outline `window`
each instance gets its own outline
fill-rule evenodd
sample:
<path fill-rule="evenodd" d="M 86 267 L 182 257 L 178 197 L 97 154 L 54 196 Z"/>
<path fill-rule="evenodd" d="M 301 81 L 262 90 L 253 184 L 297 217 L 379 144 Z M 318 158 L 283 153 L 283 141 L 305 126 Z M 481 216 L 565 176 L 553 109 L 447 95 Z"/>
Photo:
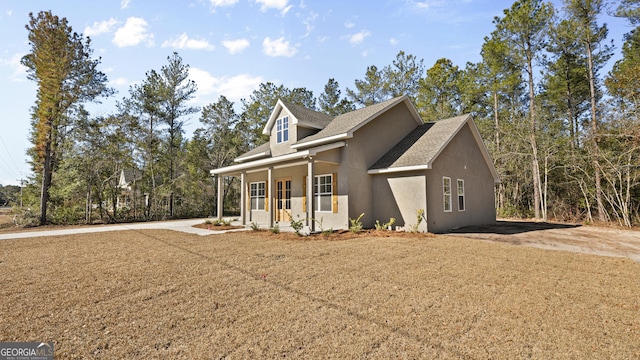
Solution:
<path fill-rule="evenodd" d="M 465 211 L 465 197 L 464 184 L 464 180 L 458 179 L 457 181 L 457 185 L 458 205 L 458 211 Z"/>
<path fill-rule="evenodd" d="M 314 203 L 316 211 L 325 211 L 329 212 L 332 211 L 332 198 L 333 194 L 332 181 L 332 175 L 321 175 L 315 177 L 314 186 L 315 199 Z"/>
<path fill-rule="evenodd" d="M 289 129 L 289 124 L 288 117 L 284 117 L 276 120 L 276 129 L 277 143 L 287 142 L 288 141 Z"/>
<path fill-rule="evenodd" d="M 265 190 L 266 186 L 265 182 L 255 182 L 250 184 L 250 202 L 251 210 L 265 210 Z"/>
<path fill-rule="evenodd" d="M 452 206 L 451 202 L 452 198 L 451 189 L 451 179 L 447 177 L 443 177 L 443 189 L 444 207 L 444 211 L 447 212 L 451 212 L 452 210 Z"/>

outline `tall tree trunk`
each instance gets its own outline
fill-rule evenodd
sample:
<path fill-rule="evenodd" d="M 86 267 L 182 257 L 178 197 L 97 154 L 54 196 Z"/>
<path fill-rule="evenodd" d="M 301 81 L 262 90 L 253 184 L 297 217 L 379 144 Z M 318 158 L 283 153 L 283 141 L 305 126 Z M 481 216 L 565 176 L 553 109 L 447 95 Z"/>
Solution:
<path fill-rule="evenodd" d="M 47 210 L 49 199 L 49 190 L 51 185 L 52 179 L 52 165 L 51 142 L 51 134 L 50 132 L 46 139 L 45 150 L 45 154 L 43 168 L 43 175 L 41 188 L 40 215 L 40 225 L 46 225 L 47 221 Z"/>
<path fill-rule="evenodd" d="M 541 192 L 540 175 L 537 144 L 536 133 L 536 121 L 534 83 L 533 74 L 532 59 L 528 59 L 527 65 L 528 73 L 528 79 L 530 103 L 529 102 L 530 108 L 530 139 L 532 150 L 532 170 L 534 193 L 534 213 L 535 219 L 540 219 L 541 197 Z"/>
<path fill-rule="evenodd" d="M 601 168 L 599 160 L 599 140 L 597 114 L 597 100 L 595 88 L 594 69 L 593 71 L 592 45 L 590 41 L 587 41 L 585 45 L 587 49 L 587 59 L 591 106 L 591 119 L 593 163 L 595 174 L 595 190 L 598 220 L 602 222 L 607 221 L 607 215 L 604 207 L 602 186 L 601 181 Z"/>

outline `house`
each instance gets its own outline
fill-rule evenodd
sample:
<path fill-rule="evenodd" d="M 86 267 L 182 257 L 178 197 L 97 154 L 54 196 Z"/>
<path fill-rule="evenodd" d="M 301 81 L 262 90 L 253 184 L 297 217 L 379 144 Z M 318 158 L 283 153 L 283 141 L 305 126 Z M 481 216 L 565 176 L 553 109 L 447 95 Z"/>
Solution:
<path fill-rule="evenodd" d="M 398 226 L 412 226 L 418 224 L 417 213 L 421 208 L 424 212 L 418 231 L 441 232 L 463 226 L 495 223 L 494 187 L 500 180 L 471 115 L 464 115 L 425 124 L 408 97 L 402 96 L 334 117 L 281 100 L 277 102 L 262 133 L 270 135 L 270 141 L 236 158 L 234 165 L 211 170 L 213 176 L 239 176 L 241 184 L 241 218 L 243 224 L 255 223 L 263 227 L 273 227 L 275 223 L 303 219 L 310 231 L 315 231 L 321 220 L 323 229 L 347 229 L 350 221 L 364 212 L 362 221 L 365 228 L 372 228 L 376 220 L 383 223 L 394 217 Z M 218 181 L 217 193 L 223 193 L 222 181 Z M 217 209 L 223 209 L 219 200 Z"/>

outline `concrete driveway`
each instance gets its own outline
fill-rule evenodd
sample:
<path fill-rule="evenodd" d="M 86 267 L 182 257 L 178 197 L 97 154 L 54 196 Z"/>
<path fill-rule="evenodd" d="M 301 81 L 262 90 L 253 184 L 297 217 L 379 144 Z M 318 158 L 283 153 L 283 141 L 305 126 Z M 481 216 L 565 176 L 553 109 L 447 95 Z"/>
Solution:
<path fill-rule="evenodd" d="M 75 234 L 86 234 L 111 231 L 138 230 L 157 229 L 178 231 L 202 236 L 222 233 L 230 231 L 241 231 L 246 229 L 241 229 L 221 231 L 214 231 L 192 227 L 194 225 L 204 223 L 205 219 L 188 219 L 186 220 L 156 221 L 152 222 L 133 223 L 106 225 L 101 225 L 64 229 L 19 232 L 15 233 L 0 233 L 0 240 L 27 238 L 50 236 L 70 235 Z"/>

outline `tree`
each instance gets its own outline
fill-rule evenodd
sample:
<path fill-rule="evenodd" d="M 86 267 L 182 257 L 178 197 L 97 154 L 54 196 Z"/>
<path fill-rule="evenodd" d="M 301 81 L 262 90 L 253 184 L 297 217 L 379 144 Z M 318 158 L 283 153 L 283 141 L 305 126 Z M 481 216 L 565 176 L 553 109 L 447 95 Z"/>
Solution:
<path fill-rule="evenodd" d="M 205 127 L 198 130 L 198 136 L 206 141 L 209 147 L 205 158 L 209 160 L 208 168 L 218 168 L 230 165 L 235 157 L 240 156 L 239 149 L 241 148 L 242 140 L 241 134 L 236 129 L 240 119 L 234 109 L 234 103 L 230 101 L 224 96 L 220 96 L 218 102 L 207 105 L 203 109 L 200 121 Z M 227 199 L 231 189 L 234 184 L 234 177 L 229 177 L 224 187 L 226 191 L 219 195 L 223 196 L 223 203 L 227 203 Z M 214 181 L 223 181 L 224 179 L 218 178 Z M 213 204 L 217 204 L 216 200 Z"/>
<path fill-rule="evenodd" d="M 47 223 L 47 208 L 49 201 L 49 190 L 53 181 L 53 173 L 58 165 L 61 155 L 58 147 L 61 141 L 62 129 L 66 126 L 73 126 L 73 113 L 80 111 L 83 102 L 92 101 L 101 96 L 109 96 L 114 92 L 106 86 L 107 78 L 105 74 L 97 70 L 100 60 L 91 58 L 92 53 L 90 39 L 72 31 L 66 18 L 60 18 L 47 11 L 42 11 L 36 16 L 29 14 L 30 20 L 26 28 L 29 34 L 30 53 L 21 58 L 21 62 L 27 69 L 29 79 L 37 82 L 38 86 L 36 103 L 32 111 L 33 124 L 32 137 L 34 148 L 33 154 L 34 172 L 42 174 L 40 210 L 40 225 Z"/>
<path fill-rule="evenodd" d="M 356 89 L 354 90 L 347 88 L 347 95 L 353 103 L 365 107 L 388 99 L 388 92 L 387 92 L 383 74 L 375 65 L 372 65 L 367 68 L 364 80 L 355 80 L 355 85 Z"/>
<path fill-rule="evenodd" d="M 384 67 L 382 74 L 385 84 L 385 91 L 391 98 L 405 95 L 409 96 L 415 103 L 420 87 L 420 81 L 425 71 L 423 63 L 423 59 L 418 60 L 415 55 L 407 55 L 404 51 L 400 51 L 391 65 Z"/>
<path fill-rule="evenodd" d="M 507 43 L 507 48 L 513 61 L 521 67 L 526 75 L 529 94 L 529 140 L 531 148 L 531 162 L 533 182 L 534 202 L 534 212 L 536 220 L 540 218 L 541 202 L 541 189 L 537 139 L 537 130 L 536 99 L 534 73 L 534 65 L 539 62 L 547 43 L 547 33 L 553 14 L 553 6 L 549 3 L 544 3 L 540 0 L 521 0 L 514 3 L 511 8 L 504 11 L 504 18 L 495 18 L 497 35 Z"/>
<path fill-rule="evenodd" d="M 590 122 L 592 154 L 595 177 L 595 194 L 598 217 L 600 221 L 607 221 L 607 213 L 604 205 L 601 181 L 601 169 L 599 159 L 599 147 L 600 137 L 598 133 L 600 115 L 598 110 L 599 90 L 597 84 L 597 74 L 599 70 L 608 60 L 612 55 L 612 46 L 602 45 L 607 37 L 608 31 L 606 25 L 599 26 L 596 19 L 607 3 L 603 0 L 565 0 L 564 4 L 569 20 L 575 24 L 575 40 L 579 43 L 586 58 L 587 69 L 586 73 L 590 94 Z"/>
<path fill-rule="evenodd" d="M 187 104 L 195 95 L 194 95 L 197 90 L 197 86 L 194 81 L 188 79 L 189 71 L 189 65 L 184 64 L 181 57 L 175 52 L 167 58 L 169 64 L 162 67 L 160 72 L 161 84 L 160 92 L 161 120 L 167 124 L 168 138 L 168 144 L 167 159 L 169 167 L 168 171 L 169 191 L 169 216 L 174 217 L 174 199 L 176 171 L 177 165 L 176 160 L 177 152 L 182 144 L 183 127 L 185 122 L 184 117 L 199 111 L 199 108 L 191 106 Z"/>
<path fill-rule="evenodd" d="M 324 88 L 324 92 L 319 97 L 318 102 L 320 111 L 332 116 L 336 116 L 355 110 L 355 104 L 346 98 L 341 98 L 341 93 L 338 82 L 334 78 L 330 78 Z"/>
<path fill-rule="evenodd" d="M 461 102 L 461 98 L 459 89 L 460 71 L 449 59 L 442 58 L 437 60 L 433 67 L 426 71 L 426 76 L 420 81 L 420 85 L 417 102 L 418 111 L 425 120 L 430 121 L 451 117 L 459 113 Z"/>

